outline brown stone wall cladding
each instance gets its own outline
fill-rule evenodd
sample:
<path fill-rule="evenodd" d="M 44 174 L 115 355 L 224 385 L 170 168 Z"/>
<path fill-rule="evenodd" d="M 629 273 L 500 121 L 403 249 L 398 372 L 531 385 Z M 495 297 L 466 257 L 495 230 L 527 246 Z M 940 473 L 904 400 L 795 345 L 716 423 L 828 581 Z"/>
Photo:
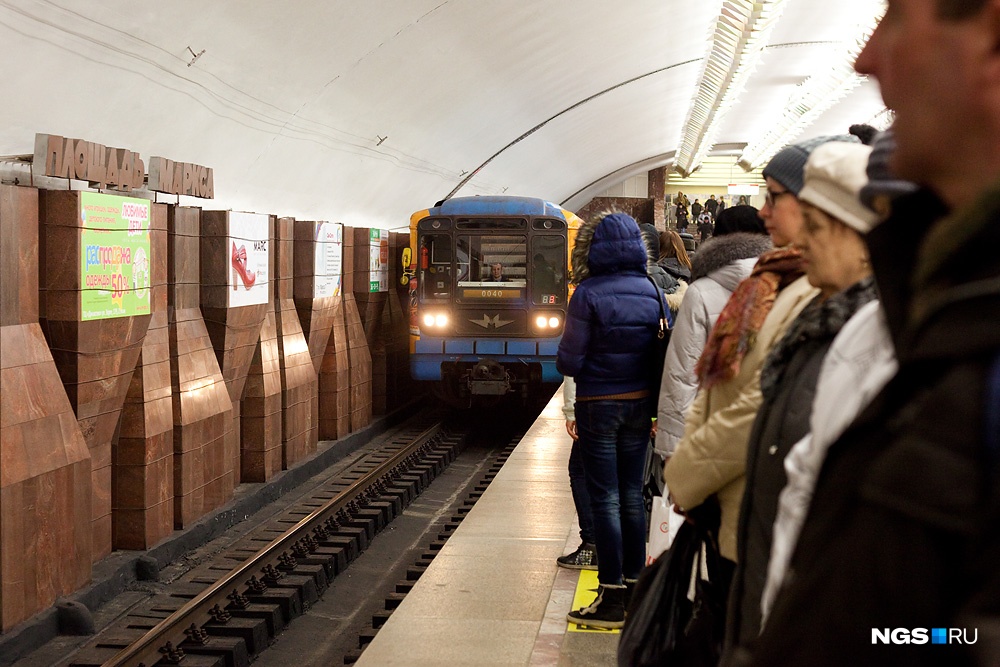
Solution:
<path fill-rule="evenodd" d="M 350 228 L 345 227 L 344 240 L 344 294 L 343 303 L 349 362 L 349 395 L 350 431 L 356 431 L 370 424 L 372 417 L 372 359 L 354 295 L 355 279 L 354 235 Z"/>
<path fill-rule="evenodd" d="M 230 237 L 239 237 L 241 230 L 233 229 L 229 211 L 203 211 L 201 225 L 201 311 L 233 404 L 233 422 L 225 453 L 230 480 L 227 491 L 229 495 L 241 480 L 241 431 L 240 410 L 251 362 L 257 349 L 265 314 L 274 307 L 272 303 L 258 304 L 229 308 L 230 274 L 232 257 Z"/>
<path fill-rule="evenodd" d="M 259 342 L 250 366 L 244 399 L 242 403 L 241 478 L 243 482 L 265 482 L 282 470 L 282 399 L 280 359 L 275 312 L 268 312 L 265 317 Z"/>
<path fill-rule="evenodd" d="M 354 240 L 354 295 L 360 321 L 368 347 L 371 359 L 371 379 L 372 415 L 382 415 L 386 413 L 386 349 L 383 316 L 386 306 L 388 294 L 384 292 L 370 292 L 370 228 L 357 228 L 353 230 Z"/>
<path fill-rule="evenodd" d="M 339 296 L 315 297 L 315 288 L 317 233 L 321 223 L 312 221 L 296 221 L 294 228 L 293 266 L 294 270 L 293 291 L 295 305 L 317 377 L 319 377 L 323 361 L 333 328 L 335 309 Z M 312 421 L 311 427 L 317 438 L 322 438 L 319 427 L 320 411 L 320 392 L 319 387 L 313 395 L 310 413 Z"/>
<path fill-rule="evenodd" d="M 167 206 L 153 204 L 151 208 L 151 320 L 127 394 L 122 414 L 119 437 L 112 450 L 112 542 L 115 549 L 147 549 L 169 535 L 173 528 L 173 419 L 168 316 L 167 311 Z"/>
<path fill-rule="evenodd" d="M 331 335 L 324 355 L 319 378 L 319 418 L 320 438 L 324 440 L 340 439 L 350 433 L 350 373 L 349 356 L 345 317 L 344 298 L 342 294 L 335 298 Z"/>
<path fill-rule="evenodd" d="M 653 200 L 644 198 L 612 197 L 596 197 L 578 211 L 577 215 L 585 220 L 606 210 L 610 210 L 623 212 L 631 216 L 640 224 L 654 224 L 653 205 Z"/>
<path fill-rule="evenodd" d="M 276 282 L 275 305 L 277 331 L 281 362 L 283 426 L 283 467 L 287 469 L 315 453 L 318 441 L 318 427 L 314 428 L 311 412 L 314 406 L 313 397 L 318 391 L 317 373 L 313 365 L 308 344 L 303 333 L 294 301 L 294 218 L 278 218 L 274 249 L 276 253 Z"/>
<path fill-rule="evenodd" d="M 90 452 L 92 484 L 91 488 L 92 556 L 95 561 L 109 554 L 112 548 L 112 443 L 125 399 L 151 317 L 147 315 L 83 321 L 80 312 L 81 286 L 80 260 L 81 256 L 82 224 L 79 212 L 79 191 L 45 191 L 40 196 L 40 220 L 44 233 L 38 251 L 45 256 L 44 293 L 46 317 L 41 324 L 60 375 Z"/>
<path fill-rule="evenodd" d="M 36 189 L 4 185 L 0 187 L 0 633 L 5 631 L 53 604 L 57 598 L 84 586 L 90 578 L 92 555 L 91 489 L 92 485 L 90 454 L 39 323 L 39 195 Z M 72 264 L 79 270 L 79 257 Z"/>
<path fill-rule="evenodd" d="M 408 307 L 408 287 L 400 284 L 402 273 L 402 252 L 409 244 L 409 234 L 392 232 L 390 236 L 390 280 L 387 309 L 388 319 L 386 327 L 387 335 L 387 385 L 388 407 L 390 411 L 400 407 L 407 402 L 411 393 L 409 369 L 408 365 L 409 319 L 404 305 Z"/>
<path fill-rule="evenodd" d="M 276 312 L 270 308 L 264 318 L 259 339 L 251 363 L 241 409 L 241 479 L 247 482 L 265 482 L 282 470 L 282 395 L 280 354 L 277 331 Z M 275 248 L 276 218 L 272 215 L 269 219 L 269 240 L 271 249 Z M 276 276 L 276 252 L 271 252 L 269 256 L 269 276 Z M 268 286 L 270 304 L 275 303 L 276 281 L 271 279 Z"/>
<path fill-rule="evenodd" d="M 168 211 L 168 318 L 173 415 L 174 511 L 174 528 L 185 528 L 201 516 L 225 502 L 231 496 L 233 480 L 231 461 L 225 454 L 233 424 L 231 398 L 200 310 L 200 208 L 169 206 Z"/>
<path fill-rule="evenodd" d="M 667 167 L 663 166 L 648 172 L 648 192 L 652 207 L 653 217 L 653 223 L 658 230 L 666 230 L 665 199 L 665 188 L 667 176 Z"/>

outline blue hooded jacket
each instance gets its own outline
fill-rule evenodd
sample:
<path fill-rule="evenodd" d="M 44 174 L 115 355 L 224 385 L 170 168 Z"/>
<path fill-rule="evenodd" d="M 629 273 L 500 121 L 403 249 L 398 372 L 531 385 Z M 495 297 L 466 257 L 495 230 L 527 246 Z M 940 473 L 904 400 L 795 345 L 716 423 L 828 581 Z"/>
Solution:
<path fill-rule="evenodd" d="M 612 395 L 650 389 L 659 383 L 659 377 L 653 377 L 659 367 L 654 357 L 660 311 L 657 290 L 646 276 L 647 252 L 638 225 L 634 219 L 624 213 L 614 213 L 581 227 L 573 253 L 574 279 L 581 281 L 569 303 L 564 333 L 558 349 L 557 368 L 561 374 L 575 377 L 578 397 Z"/>

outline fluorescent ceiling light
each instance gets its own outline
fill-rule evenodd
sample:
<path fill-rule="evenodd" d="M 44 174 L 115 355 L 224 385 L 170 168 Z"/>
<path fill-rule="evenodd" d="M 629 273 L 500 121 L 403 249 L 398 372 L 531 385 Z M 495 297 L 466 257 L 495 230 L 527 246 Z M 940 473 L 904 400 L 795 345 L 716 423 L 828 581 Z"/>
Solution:
<path fill-rule="evenodd" d="M 744 89 L 745 83 L 756 66 L 773 28 L 782 11 L 786 0 L 725 0 L 714 31 L 711 50 L 705 62 L 705 67 L 685 125 L 674 167 L 683 176 L 687 176 L 697 169 L 710 148 L 725 116 Z"/>
<path fill-rule="evenodd" d="M 787 104 L 781 116 L 761 138 L 748 144 L 737 162 L 747 171 L 763 165 L 779 150 L 797 137 L 803 130 L 855 88 L 865 79 L 854 72 L 854 63 L 884 13 L 884 7 L 879 6 L 878 13 L 859 24 L 854 36 L 847 40 L 832 54 L 824 54 L 823 61 L 828 64 L 824 70 L 809 77 L 799 85 Z"/>

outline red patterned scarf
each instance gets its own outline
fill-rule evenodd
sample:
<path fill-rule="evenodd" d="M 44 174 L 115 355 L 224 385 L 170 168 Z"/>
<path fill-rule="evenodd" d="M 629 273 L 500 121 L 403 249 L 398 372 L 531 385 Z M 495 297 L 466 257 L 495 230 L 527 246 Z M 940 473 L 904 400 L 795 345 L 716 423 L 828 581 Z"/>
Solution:
<path fill-rule="evenodd" d="M 730 380 L 738 374 L 743 358 L 755 344 L 757 335 L 779 292 L 803 274 L 800 252 L 793 248 L 779 248 L 761 255 L 750 276 L 738 285 L 721 313 L 710 334 L 703 352 L 696 366 L 696 371 L 701 387 L 708 388 L 723 381 Z"/>

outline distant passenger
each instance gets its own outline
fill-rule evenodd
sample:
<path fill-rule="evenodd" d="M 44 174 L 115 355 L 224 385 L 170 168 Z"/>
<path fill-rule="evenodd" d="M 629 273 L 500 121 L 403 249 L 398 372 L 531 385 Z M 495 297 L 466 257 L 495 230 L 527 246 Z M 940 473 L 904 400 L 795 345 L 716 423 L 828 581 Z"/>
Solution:
<path fill-rule="evenodd" d="M 707 241 L 712 235 L 714 231 L 714 227 L 712 215 L 706 212 L 701 215 L 698 220 L 698 227 L 700 242 Z"/>
<path fill-rule="evenodd" d="M 567 619 L 572 623 L 605 628 L 620 628 L 624 624 L 626 587 L 634 583 L 644 565 L 646 532 L 645 510 L 642 494 L 643 476 L 654 406 L 651 389 L 656 333 L 660 316 L 659 294 L 647 276 L 647 255 L 640 230 L 634 219 L 624 213 L 606 213 L 580 226 L 572 256 L 573 280 L 579 284 L 569 304 L 565 328 L 557 353 L 558 372 L 576 379 L 577 392 L 575 416 L 591 502 L 598 561 L 598 595 L 591 605 L 569 613 Z"/>
<path fill-rule="evenodd" d="M 710 195 L 710 199 L 706 201 L 705 206 L 705 210 L 712 215 L 714 221 L 718 213 L 718 205 L 719 203 L 716 199 L 715 195 Z"/>
<path fill-rule="evenodd" d="M 659 252 L 659 235 L 654 225 L 645 223 L 640 225 L 644 243 L 647 249 L 647 271 L 650 277 L 666 295 L 675 293 L 679 286 L 678 280 L 657 263 Z"/>
<path fill-rule="evenodd" d="M 692 217 L 694 220 L 698 220 L 702 212 L 703 207 L 698 198 L 696 198 L 690 208 Z"/>

